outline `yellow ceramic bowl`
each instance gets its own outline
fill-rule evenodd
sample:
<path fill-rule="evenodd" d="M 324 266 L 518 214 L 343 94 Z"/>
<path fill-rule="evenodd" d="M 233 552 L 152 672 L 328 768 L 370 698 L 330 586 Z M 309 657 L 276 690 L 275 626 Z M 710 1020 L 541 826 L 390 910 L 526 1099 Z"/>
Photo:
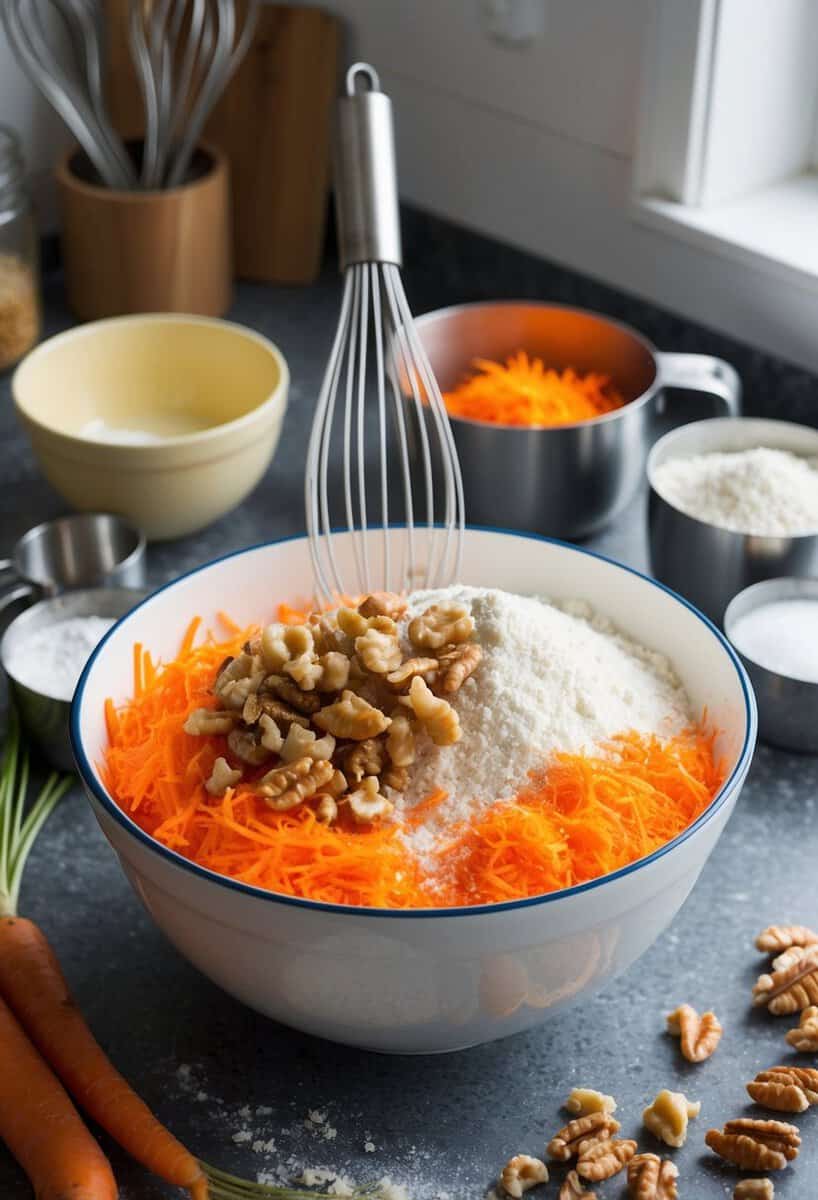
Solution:
<path fill-rule="evenodd" d="M 289 372 L 282 354 L 271 341 L 241 326 L 215 319 L 184 315 L 152 314 L 103 320 L 78 327 L 40 344 L 18 367 L 11 382 L 14 401 L 42 471 L 54 488 L 77 509 L 118 513 L 139 525 L 150 539 L 168 539 L 188 534 L 219 518 L 243 500 L 265 473 L 277 444 L 287 400 Z"/>

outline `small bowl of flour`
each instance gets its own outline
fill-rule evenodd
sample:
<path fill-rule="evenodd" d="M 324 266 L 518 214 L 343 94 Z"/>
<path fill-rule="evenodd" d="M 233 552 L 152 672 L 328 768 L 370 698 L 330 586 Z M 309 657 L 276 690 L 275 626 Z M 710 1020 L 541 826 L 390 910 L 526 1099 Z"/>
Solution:
<path fill-rule="evenodd" d="M 818 753 L 818 579 L 781 578 L 763 581 L 740 592 L 728 606 L 724 620 L 725 632 L 739 653 L 750 676 L 757 698 L 759 717 L 759 736 L 772 744 L 799 752 Z"/>
<path fill-rule="evenodd" d="M 818 572 L 818 430 L 788 422 L 746 418 L 697 421 L 667 434 L 656 443 L 649 458 L 649 537 L 652 571 L 657 578 L 684 595 L 719 623 L 731 598 L 750 584 L 772 577 L 803 576 Z"/>
<path fill-rule="evenodd" d="M 90 655 L 109 630 L 147 594 L 144 590 L 120 588 L 98 588 L 66 592 L 55 598 L 43 600 L 22 612 L 9 624 L 0 642 L 0 659 L 25 728 L 49 762 L 62 769 L 74 769 L 69 733 L 69 716 L 74 691 Z"/>

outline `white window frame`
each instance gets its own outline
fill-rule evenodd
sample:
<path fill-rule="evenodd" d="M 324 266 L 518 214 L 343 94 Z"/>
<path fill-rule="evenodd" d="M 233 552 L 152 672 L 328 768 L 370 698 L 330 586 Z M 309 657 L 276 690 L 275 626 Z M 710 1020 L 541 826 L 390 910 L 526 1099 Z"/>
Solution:
<path fill-rule="evenodd" d="M 637 223 L 757 269 L 778 280 L 818 294 L 818 5 L 808 0 L 724 0 L 652 0 L 652 23 L 646 38 L 642 100 L 635 167 L 633 212 Z M 776 77 L 776 61 L 764 75 L 765 38 L 770 39 L 771 27 L 753 19 L 762 3 L 770 6 L 760 15 L 777 23 L 773 32 L 790 52 L 793 69 Z M 753 98 L 764 102 L 758 147 L 747 155 L 747 138 L 754 134 L 752 127 L 742 128 L 736 99 L 747 86 L 756 89 Z M 735 146 L 725 134 L 733 119 L 736 130 Z M 772 133 L 776 129 L 792 135 L 790 145 Z M 737 195 L 720 194 L 737 179 Z M 749 166 L 756 177 L 740 183 Z"/>

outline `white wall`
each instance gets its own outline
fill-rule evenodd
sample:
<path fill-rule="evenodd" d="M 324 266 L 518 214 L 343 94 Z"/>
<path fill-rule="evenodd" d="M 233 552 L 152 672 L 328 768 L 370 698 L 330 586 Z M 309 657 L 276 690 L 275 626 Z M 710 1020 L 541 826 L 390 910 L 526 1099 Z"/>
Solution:
<path fill-rule="evenodd" d="M 650 43 L 653 0 L 521 0 L 544 6 L 544 33 L 529 45 L 511 48 L 493 41 L 485 30 L 484 7 L 499 0 L 322 0 L 348 23 L 348 54 L 374 62 L 395 102 L 401 191 L 406 198 L 427 209 L 641 295 L 771 351 L 818 369 L 818 289 L 787 287 L 784 294 L 753 264 L 737 262 L 635 222 L 631 203 L 643 46 Z M 9 60 L 6 46 L 0 47 L 0 118 L 23 128 L 34 167 L 50 164 L 64 137 Z"/>
<path fill-rule="evenodd" d="M 818 370 L 818 283 L 797 285 L 759 264 L 734 259 L 636 220 L 633 201 L 635 148 L 639 126 L 643 54 L 653 48 L 655 0 L 539 0 L 546 10 L 543 37 L 525 46 L 511 49 L 488 38 L 481 13 L 492 0 L 330 0 L 329 6 L 349 22 L 350 56 L 373 60 L 395 102 L 401 192 L 422 207 L 599 278 L 771 352 Z"/>

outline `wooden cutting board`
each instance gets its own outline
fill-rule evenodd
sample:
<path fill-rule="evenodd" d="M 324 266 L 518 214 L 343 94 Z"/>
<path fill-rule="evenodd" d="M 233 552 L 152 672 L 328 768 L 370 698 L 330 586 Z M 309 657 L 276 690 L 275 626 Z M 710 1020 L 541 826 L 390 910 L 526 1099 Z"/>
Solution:
<path fill-rule="evenodd" d="M 283 283 L 308 283 L 316 277 L 321 261 L 327 213 L 332 113 L 338 85 L 340 26 L 334 17 L 316 8 L 264 4 L 250 49 L 206 127 L 205 137 L 226 152 L 231 168 L 235 266 L 239 277 Z M 140 136 L 143 128 L 142 100 L 130 58 L 127 35 L 128 0 L 105 0 L 109 26 L 109 101 L 114 122 L 125 136 Z"/>

